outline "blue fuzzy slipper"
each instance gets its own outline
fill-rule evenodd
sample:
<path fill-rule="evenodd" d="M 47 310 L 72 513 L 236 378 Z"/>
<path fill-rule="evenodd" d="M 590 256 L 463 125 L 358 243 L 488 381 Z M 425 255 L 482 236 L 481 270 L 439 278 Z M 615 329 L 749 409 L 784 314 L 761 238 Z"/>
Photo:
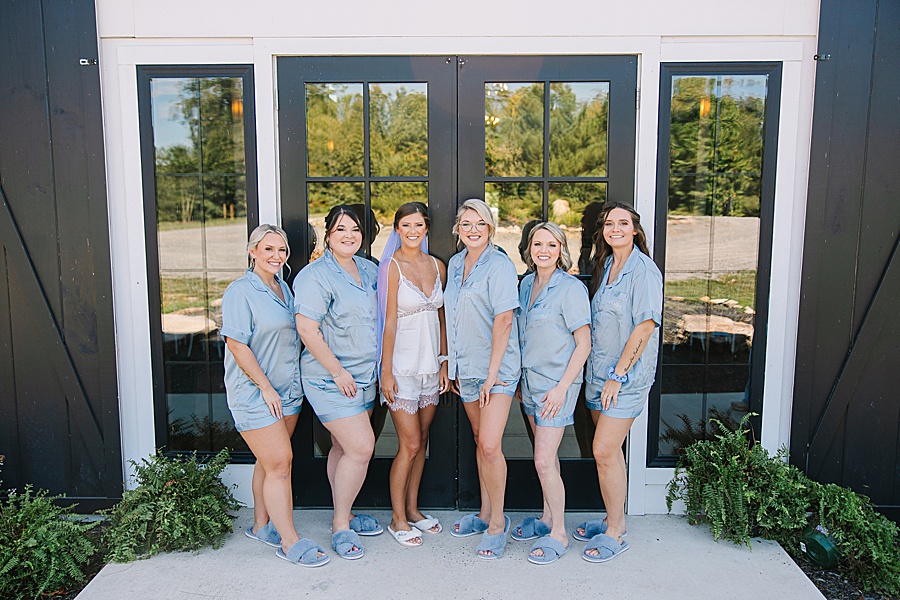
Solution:
<path fill-rule="evenodd" d="M 364 550 L 362 546 L 357 533 L 352 530 L 342 530 L 332 534 L 332 547 L 339 557 L 349 560 L 353 560 L 361 558 L 364 554 Z M 352 548 L 356 546 L 357 550 L 353 551 Z"/>
<path fill-rule="evenodd" d="M 510 520 L 508 516 L 504 516 L 505 520 L 504 532 L 492 535 L 485 530 L 481 541 L 476 548 L 476 554 L 480 559 L 491 560 L 501 558 L 504 554 L 507 542 L 507 537 L 510 527 Z M 482 551 L 490 551 L 492 554 L 481 554 Z"/>
<path fill-rule="evenodd" d="M 557 540 L 552 538 L 547 534 L 536 541 L 533 545 L 528 556 L 528 561 L 532 563 L 541 565 L 553 563 L 564 555 L 570 549 Z M 538 556 L 531 553 L 538 549 L 542 550 L 543 556 Z"/>
<path fill-rule="evenodd" d="M 607 524 L 606 519 L 594 519 L 582 523 L 576 526 L 572 533 L 575 540 L 582 541 L 589 541 L 595 536 L 601 534 L 605 534 L 607 530 Z M 582 529 L 585 531 L 584 535 L 578 533 L 578 529 Z M 622 533 L 622 537 L 627 537 L 627 531 Z"/>
<path fill-rule="evenodd" d="M 280 547 L 276 552 L 276 556 L 282 559 L 304 567 L 317 567 L 326 564 L 330 559 L 323 548 L 319 546 L 313 541 L 307 538 L 303 538 L 293 544 L 286 555 Z M 320 552 L 324 556 L 319 556 Z"/>
<path fill-rule="evenodd" d="M 628 543 L 623 540 L 621 543 L 614 538 L 605 534 L 598 534 L 592 538 L 582 553 L 582 558 L 588 562 L 599 563 L 609 561 L 629 549 Z M 599 554 L 595 556 L 588 554 L 587 551 L 592 549 L 598 550 Z"/>
<path fill-rule="evenodd" d="M 267 524 L 259 528 L 255 534 L 252 530 L 252 526 L 244 529 L 244 532 L 247 537 L 264 543 L 272 547 L 280 548 L 281 542 L 281 537 L 270 520 Z"/>
<path fill-rule="evenodd" d="M 351 530 L 355 531 L 358 535 L 365 536 L 375 536 L 381 534 L 384 530 L 376 518 L 366 514 L 358 514 L 349 523 Z"/>
<path fill-rule="evenodd" d="M 450 530 L 452 536 L 461 538 L 481 533 L 487 530 L 488 524 L 475 514 L 470 514 L 463 517 L 454 523 Z"/>
<path fill-rule="evenodd" d="M 535 517 L 529 517 L 512 530 L 510 536 L 513 540 L 520 541 L 527 541 L 548 535 L 551 529 L 542 521 Z"/>

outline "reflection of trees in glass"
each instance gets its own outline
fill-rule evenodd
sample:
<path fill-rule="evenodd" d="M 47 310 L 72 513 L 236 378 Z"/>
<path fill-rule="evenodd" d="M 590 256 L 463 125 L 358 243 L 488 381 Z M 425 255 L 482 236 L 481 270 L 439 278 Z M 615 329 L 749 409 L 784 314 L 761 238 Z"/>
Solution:
<path fill-rule="evenodd" d="M 544 84 L 487 83 L 485 87 L 485 159 L 487 176 L 504 177 L 543 176 Z M 608 114 L 608 94 L 605 83 L 558 83 L 550 83 L 550 175 L 563 177 L 602 176 L 606 174 Z M 498 208 L 500 220 L 521 224 L 533 218 L 541 218 L 542 196 L 539 184 L 511 182 L 491 183 L 486 193 L 488 202 Z M 550 204 L 559 199 L 567 201 L 573 209 L 570 218 L 559 220 L 576 226 L 581 218 L 575 209 L 598 199 L 597 189 L 587 186 L 555 184 L 551 191 Z M 583 97 L 589 87 L 593 95 L 587 102 Z M 581 97 L 576 92 L 575 86 L 581 86 Z"/>
<path fill-rule="evenodd" d="M 237 189 L 244 181 L 234 176 L 244 174 L 243 104 L 241 78 L 193 78 L 182 85 L 175 105 L 180 116 L 175 118 L 187 126 L 190 136 L 190 145 L 180 144 L 156 148 L 157 215 L 160 222 L 182 222 L 201 221 L 205 218 L 222 217 L 234 218 L 246 216 L 245 189 Z M 197 178 L 201 175 L 217 174 L 217 177 Z"/>
<path fill-rule="evenodd" d="M 371 84 L 369 98 L 369 143 L 370 173 L 364 173 L 363 105 L 362 84 L 307 84 L 307 146 L 310 176 L 332 177 L 369 175 L 383 177 L 428 176 L 428 112 L 426 84 L 407 83 L 403 84 Z M 392 219 L 396 208 L 408 201 L 427 201 L 427 187 L 425 183 L 380 182 L 372 185 L 372 206 L 380 219 Z M 309 186 L 309 212 L 320 215 L 336 204 L 354 204 L 364 202 L 364 189 L 361 183 L 318 182 Z"/>
<path fill-rule="evenodd" d="M 588 85 L 594 88 L 596 93 L 589 102 L 580 102 L 571 83 L 552 83 L 550 91 L 550 176 L 602 176 L 606 174 L 608 110 L 608 93 L 605 89 L 609 84 L 575 84 L 583 87 Z"/>
<path fill-rule="evenodd" d="M 307 147 L 309 176 L 363 176 L 363 101 L 361 84 L 306 84 Z M 353 198 L 336 198 L 334 203 L 351 203 Z"/>
<path fill-rule="evenodd" d="M 542 176 L 543 136 L 543 83 L 526 84 L 487 83 L 485 87 L 485 152 L 486 174 L 490 176 Z"/>
<path fill-rule="evenodd" d="M 426 84 L 379 85 L 374 83 L 370 87 L 369 103 L 370 151 L 371 176 L 424 176 L 428 174 L 428 145 L 427 96 L 424 89 Z M 421 92 L 414 88 L 419 87 Z"/>
<path fill-rule="evenodd" d="M 765 98 L 760 95 L 730 93 L 730 89 L 743 82 L 727 76 L 713 77 L 674 77 L 673 82 L 670 123 L 670 159 L 669 214 L 759 216 L 759 205 L 764 127 Z M 749 85 L 755 84 L 764 92 L 766 78 L 749 76 Z"/>

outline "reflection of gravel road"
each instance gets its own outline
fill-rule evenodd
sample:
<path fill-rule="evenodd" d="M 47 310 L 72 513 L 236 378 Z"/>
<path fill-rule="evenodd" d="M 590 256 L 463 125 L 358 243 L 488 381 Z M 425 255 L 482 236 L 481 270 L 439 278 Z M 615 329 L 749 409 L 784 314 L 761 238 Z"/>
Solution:
<path fill-rule="evenodd" d="M 668 222 L 667 243 L 667 280 L 684 279 L 695 275 L 691 272 L 708 270 L 729 271 L 756 269 L 759 225 L 759 218 L 737 217 L 671 217 Z M 243 224 L 211 226 L 205 230 L 208 269 L 229 270 L 236 277 L 247 263 L 245 250 L 246 230 Z M 200 227 L 159 232 L 160 268 L 182 270 L 202 269 L 201 232 Z M 506 250 L 521 274 L 525 268 L 518 255 L 519 227 L 499 227 L 494 241 Z M 578 260 L 581 235 L 580 229 L 570 228 L 567 233 L 573 260 Z M 389 233 L 389 225 L 384 225 L 373 245 L 373 255 L 379 258 Z M 314 219 L 321 249 L 324 236 L 324 218 Z"/>

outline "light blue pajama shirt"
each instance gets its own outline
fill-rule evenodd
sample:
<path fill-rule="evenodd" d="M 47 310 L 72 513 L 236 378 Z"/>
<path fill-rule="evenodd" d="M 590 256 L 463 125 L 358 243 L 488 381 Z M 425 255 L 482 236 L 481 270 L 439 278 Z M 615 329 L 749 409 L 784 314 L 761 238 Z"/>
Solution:
<path fill-rule="evenodd" d="M 281 398 L 284 416 L 299 413 L 303 399 L 301 385 L 299 359 L 301 342 L 294 323 L 293 297 L 286 283 L 276 276 L 285 299 L 279 298 L 251 269 L 244 276 L 230 284 L 223 295 L 221 336 L 247 345 L 253 353 L 260 367 Z M 226 397 L 238 431 L 257 429 L 273 424 L 277 421 L 271 414 L 258 387 L 250 380 L 239 366 L 226 343 L 224 360 Z"/>
<path fill-rule="evenodd" d="M 588 408 L 601 411 L 600 393 L 608 375 L 608 367 L 615 367 L 634 328 L 645 320 L 653 320 L 655 327 L 642 354 L 628 372 L 628 381 L 623 384 L 617 398 L 617 407 L 602 412 L 617 418 L 633 418 L 641 413 L 655 376 L 659 346 L 659 328 L 662 322 L 663 290 L 662 275 L 653 260 L 634 246 L 623 268 L 612 284 L 607 283 L 613 257 L 608 258 L 604 268 L 601 284 L 591 302 L 592 324 L 592 349 L 588 361 L 585 392 Z"/>
<path fill-rule="evenodd" d="M 464 261 L 469 250 L 465 249 L 450 258 L 448 269 L 448 281 L 444 296 L 448 346 L 449 378 L 458 380 L 462 398 L 466 402 L 477 400 L 478 391 L 487 376 L 490 362 L 493 323 L 498 314 L 519 308 L 517 287 L 518 279 L 515 268 L 509 257 L 489 245 L 479 257 L 463 283 Z M 507 386 L 493 386 L 492 393 L 513 394 L 519 380 L 521 363 L 517 328 L 514 320 L 497 379 Z"/>

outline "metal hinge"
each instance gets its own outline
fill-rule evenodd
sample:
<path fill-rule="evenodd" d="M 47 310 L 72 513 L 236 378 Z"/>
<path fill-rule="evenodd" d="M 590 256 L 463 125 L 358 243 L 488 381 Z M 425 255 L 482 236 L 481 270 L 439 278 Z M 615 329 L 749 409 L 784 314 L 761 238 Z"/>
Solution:
<path fill-rule="evenodd" d="M 638 87 L 636 90 L 635 105 L 636 110 L 640 110 L 641 96 L 641 91 Z"/>
<path fill-rule="evenodd" d="M 814 56 L 814 60 L 819 61 L 828 61 L 832 58 L 831 54 L 817 54 L 815 55 Z"/>
<path fill-rule="evenodd" d="M 79 65 L 82 66 L 94 66 L 98 65 L 98 59 L 93 59 L 83 58 L 79 59 Z"/>

